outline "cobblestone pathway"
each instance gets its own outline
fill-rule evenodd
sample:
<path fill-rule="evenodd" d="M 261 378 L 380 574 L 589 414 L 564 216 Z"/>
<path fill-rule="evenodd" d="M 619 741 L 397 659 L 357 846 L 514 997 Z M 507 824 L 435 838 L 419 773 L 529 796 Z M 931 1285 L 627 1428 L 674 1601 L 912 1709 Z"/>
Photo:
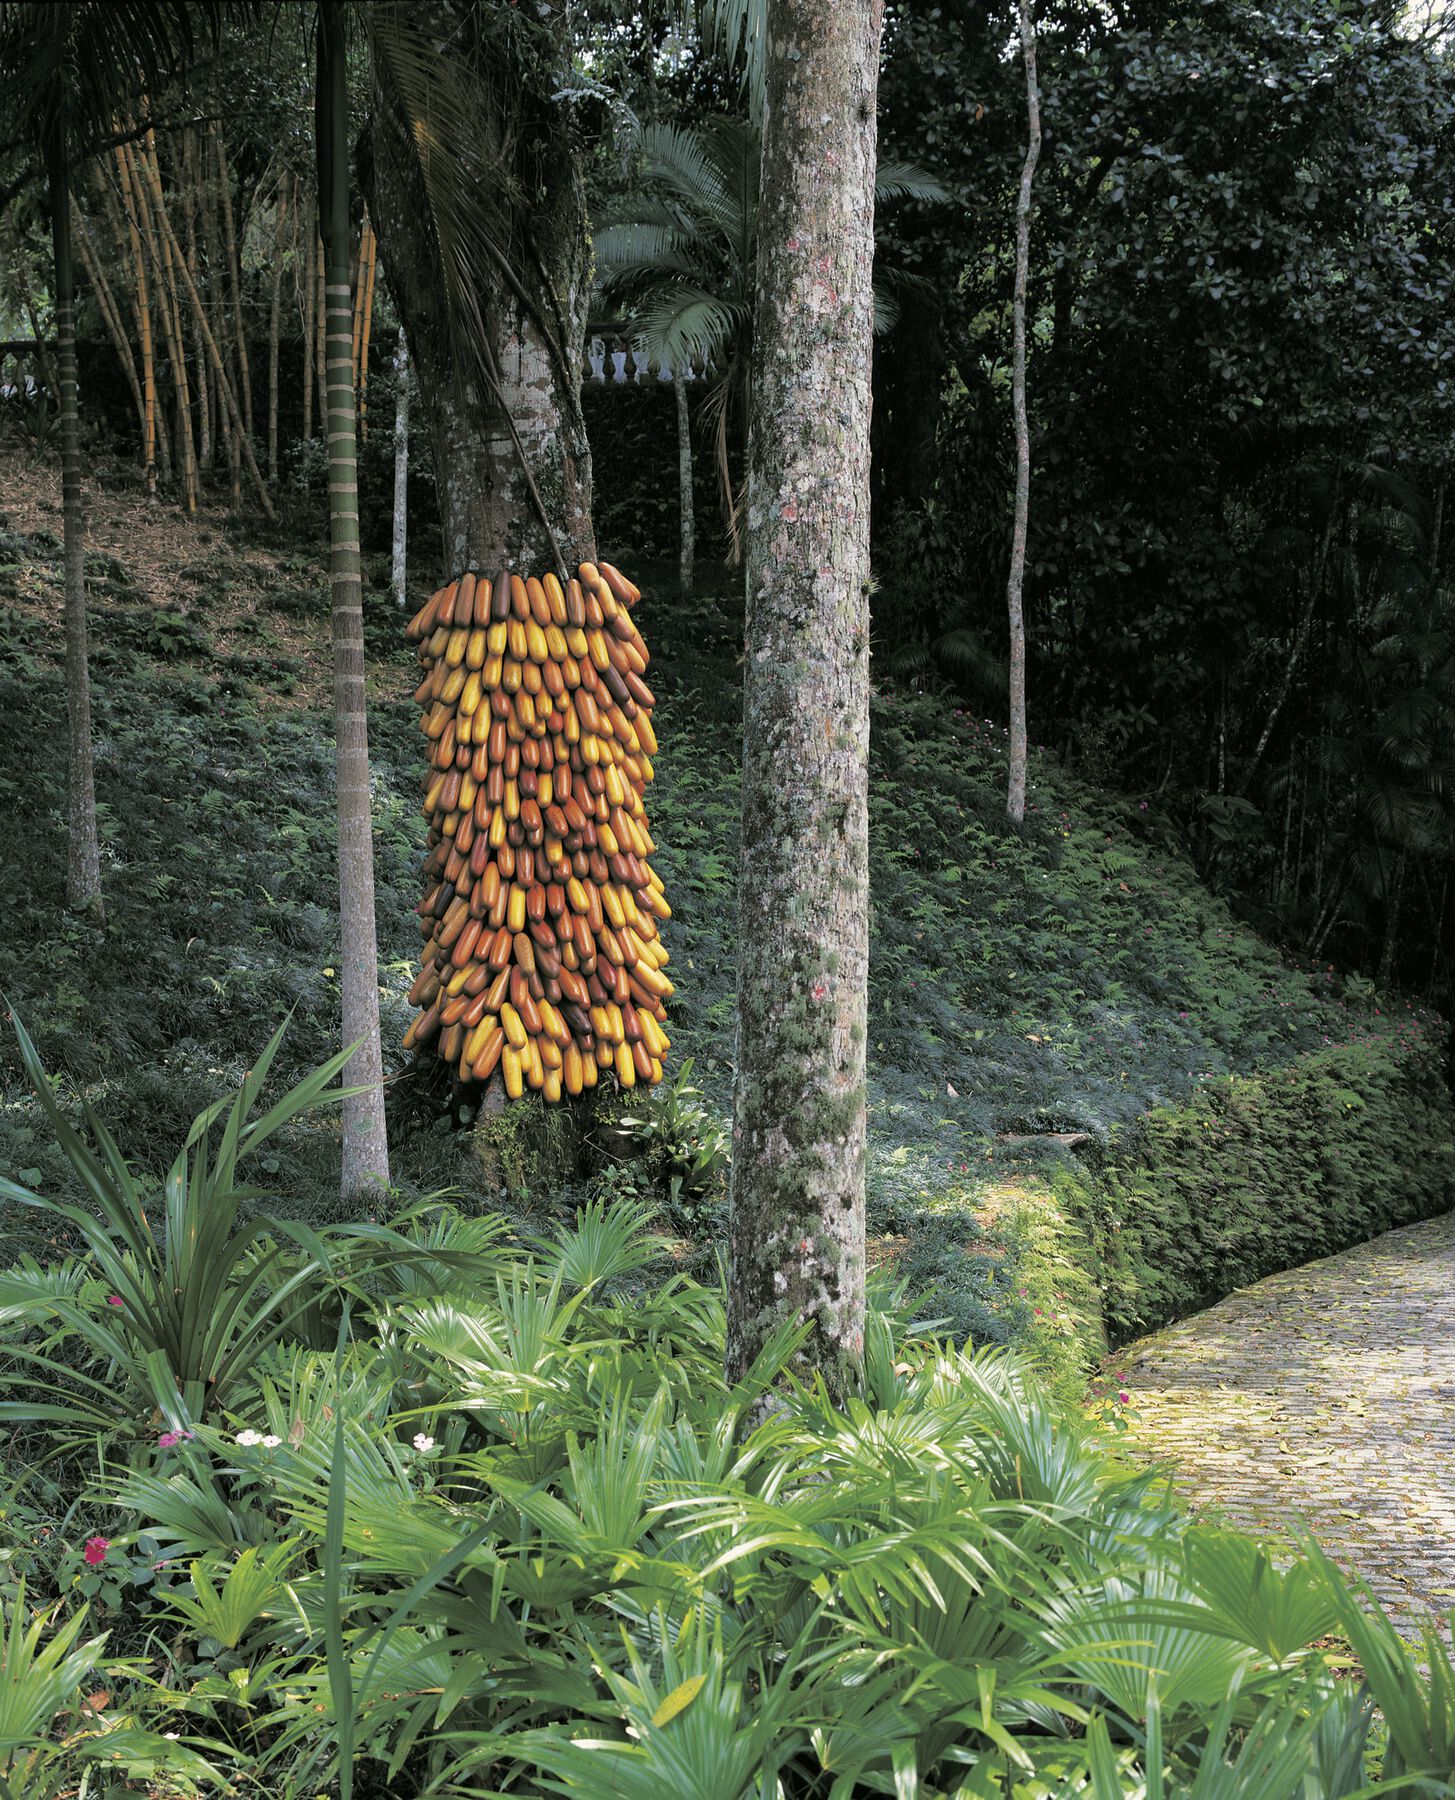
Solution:
<path fill-rule="evenodd" d="M 1337 1561 L 1364 1577 L 1401 1627 L 1414 1628 L 1431 1610 L 1447 1620 L 1455 1606 L 1455 1213 L 1432 1222 L 1399 1230 L 1336 1257 L 1271 1277 L 1201 1313 L 1125 1348 L 1117 1359 L 1138 1418 L 1134 1439 L 1140 1450 L 1174 1464 L 1179 1488 L 1196 1508 L 1213 1510 L 1259 1536 L 1279 1536 L 1306 1522 Z"/>

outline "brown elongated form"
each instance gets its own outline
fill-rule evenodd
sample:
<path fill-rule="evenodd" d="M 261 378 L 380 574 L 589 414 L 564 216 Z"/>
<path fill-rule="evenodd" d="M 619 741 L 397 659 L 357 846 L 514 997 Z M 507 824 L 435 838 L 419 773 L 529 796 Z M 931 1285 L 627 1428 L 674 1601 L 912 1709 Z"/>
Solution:
<path fill-rule="evenodd" d="M 150 184 L 144 177 L 145 155 L 139 145 L 120 145 L 116 150 L 124 200 L 128 213 L 138 219 L 154 277 L 154 287 L 173 376 L 176 410 L 176 453 L 184 510 L 195 513 L 199 496 L 198 465 L 191 419 L 191 391 L 170 249 L 155 213 Z"/>
<path fill-rule="evenodd" d="M 366 259 L 363 285 L 360 343 L 358 362 L 359 419 L 361 440 L 368 441 L 368 416 L 367 403 L 369 364 L 369 350 L 372 324 L 374 289 L 377 261 L 377 240 L 366 212 L 364 222 Z"/>
<path fill-rule="evenodd" d="M 278 420 L 282 277 L 288 218 L 288 200 L 291 177 L 286 169 L 278 176 L 269 335 L 267 464 L 269 482 L 276 484 L 278 477 Z"/>
<path fill-rule="evenodd" d="M 660 1081 L 669 1043 L 664 1027 L 671 988 L 659 927 L 671 911 L 648 859 L 653 849 L 644 800 L 656 746 L 650 688 L 614 700 L 608 679 L 649 659 L 631 614 L 640 594 L 616 569 L 585 562 L 564 592 L 553 574 L 542 580 L 467 572 L 431 597 L 406 626 L 425 676 L 417 693 L 429 760 L 422 782 L 430 827 L 420 914 L 425 946 L 410 1000 L 421 1009 L 404 1042 L 451 1063 L 460 1083 L 487 1084 L 486 1107 L 537 1089 L 548 1103 L 577 1098 L 608 1070 L 623 1088 Z M 541 622 L 589 610 L 610 629 L 601 635 L 606 669 L 584 662 L 576 689 L 547 679 L 570 655 L 559 627 L 554 644 Z"/>
<path fill-rule="evenodd" d="M 169 243 L 180 266 L 183 281 L 203 338 L 233 430 L 238 437 L 261 506 L 269 519 L 276 517 L 267 488 L 257 464 L 250 440 L 243 430 L 237 399 L 210 328 L 200 296 L 177 246 L 174 232 L 161 200 L 159 181 L 153 168 L 153 198 L 158 208 L 159 232 L 164 242 Z"/>
<path fill-rule="evenodd" d="M 769 0 L 749 475 L 737 1049 L 729 1241 L 727 1373 L 740 1380 L 771 1335 L 790 1321 L 810 1328 L 798 1359 L 840 1399 L 854 1390 L 862 1360 L 864 1313 L 865 1055 L 868 951 L 869 451 L 875 117 L 882 0 Z"/>
<path fill-rule="evenodd" d="M 317 269 L 316 258 L 311 249 L 314 231 L 312 204 L 300 204 L 295 215 L 303 364 L 302 440 L 307 443 L 313 435 L 314 358 L 316 337 L 314 311 L 317 302 L 316 287 Z"/>
<path fill-rule="evenodd" d="M 146 489 L 149 502 L 157 503 L 157 464 L 162 460 L 164 477 L 170 480 L 171 462 L 169 437 L 165 431 L 158 433 L 158 421 L 152 310 L 146 264 L 134 213 L 118 204 L 116 193 L 98 166 L 94 185 L 101 198 L 120 254 L 131 276 L 131 305 L 137 331 L 142 389 L 145 409 L 143 447 Z"/>
<path fill-rule="evenodd" d="M 251 379 L 242 297 L 242 273 L 235 233 L 230 175 L 221 128 L 214 121 L 212 128 L 221 203 L 227 278 L 231 300 L 238 371 L 238 387 L 244 428 L 250 437 L 253 430 Z"/>
<path fill-rule="evenodd" d="M 182 198 L 185 252 L 194 282 L 201 288 L 204 282 L 197 227 L 199 213 L 202 207 L 202 195 L 193 133 L 185 130 L 180 137 L 181 176 L 180 189 Z M 193 320 L 193 350 L 197 375 L 196 388 L 197 414 L 196 441 L 200 470 L 210 473 L 213 465 L 213 449 L 211 383 L 200 328 Z"/>
<path fill-rule="evenodd" d="M 1027 93 L 1028 146 L 1023 165 L 1017 206 L 1015 272 L 1012 314 L 1013 340 L 1012 388 L 1016 450 L 1016 472 L 1012 544 L 1007 593 L 1009 633 L 1009 726 L 1007 815 L 1018 828 L 1024 820 L 1028 752 L 1026 712 L 1026 646 L 1022 588 L 1027 548 L 1030 478 L 1030 440 L 1026 399 L 1026 358 L 1029 246 L 1033 183 L 1041 146 L 1041 135 L 1033 0 L 1018 0 L 1019 30 Z"/>
<path fill-rule="evenodd" d="M 347 1201 L 389 1183 L 389 1165 L 384 1107 L 363 632 L 362 579 L 359 538 L 356 430 L 350 352 L 347 90 L 343 6 L 339 0 L 324 0 L 317 16 L 316 133 L 320 222 L 326 233 L 325 279 L 328 477 L 340 903 L 340 945 L 343 1044 L 358 1046 L 342 1074 L 344 1084 L 364 1089 L 342 1103 L 341 1193 Z"/>
<path fill-rule="evenodd" d="M 99 866 L 99 846 L 94 784 L 85 575 L 85 512 L 81 477 L 68 144 L 64 120 L 48 133 L 45 146 L 51 210 L 55 284 L 54 305 L 59 391 L 59 420 L 62 462 L 65 649 L 67 712 L 67 903 L 72 910 L 89 915 L 99 927 L 104 918 Z"/>

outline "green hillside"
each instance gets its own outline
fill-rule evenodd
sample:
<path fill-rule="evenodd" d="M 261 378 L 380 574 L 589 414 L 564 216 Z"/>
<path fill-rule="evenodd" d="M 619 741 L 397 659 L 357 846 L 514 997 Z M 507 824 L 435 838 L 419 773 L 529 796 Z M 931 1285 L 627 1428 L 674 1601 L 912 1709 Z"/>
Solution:
<path fill-rule="evenodd" d="M 1087 787 L 1046 755 L 1035 756 L 1026 836 L 1003 823 L 1003 731 L 936 694 L 881 680 L 874 707 L 871 801 L 873 921 L 870 1010 L 871 1233 L 911 1282 L 946 1281 L 941 1300 L 958 1328 L 997 1337 L 1032 1328 L 1022 1188 L 1064 1134 L 1089 1134 L 1094 1158 L 1151 1108 L 1181 1109 L 1225 1080 L 1318 1053 L 1410 1075 L 1428 1093 L 1443 1024 L 1410 1003 L 1381 1005 L 1367 984 L 1287 964 L 1201 885 L 1156 808 Z M 102 501 L 115 551 L 91 558 L 97 757 L 108 924 L 103 935 L 62 910 L 63 696 L 59 663 L 60 550 L 32 495 L 12 489 L 0 543 L 0 807 L 8 839 L 0 870 L 0 985 L 64 1081 L 93 1097 L 132 1157 L 160 1171 L 195 1112 L 234 1081 L 290 1007 L 289 1068 L 310 1066 L 334 1048 L 338 1007 L 325 572 L 315 552 L 246 542 L 220 515 L 164 533 L 138 516 L 128 555 L 129 500 L 112 492 Z M 652 649 L 661 751 L 649 806 L 671 903 L 674 1067 L 687 1058 L 712 1110 L 725 1115 L 731 1097 L 738 746 L 738 604 L 727 590 L 686 606 L 639 568 L 647 594 L 640 617 Z M 408 1021 L 421 843 L 413 657 L 379 582 L 368 602 L 379 917 L 387 1044 L 397 1045 Z M 394 1168 L 406 1190 L 479 1189 L 478 1167 L 442 1096 L 406 1075 L 394 1083 Z M 0 1043 L 0 1165 L 49 1190 L 65 1183 L 64 1167 L 39 1129 L 10 1042 Z M 265 1170 L 287 1208 L 311 1217 L 337 1211 L 329 1127 L 295 1131 Z M 695 1207 L 676 1206 L 674 1227 L 712 1247 L 719 1194 L 712 1183 Z M 1445 1177 L 1438 1168 L 1409 1194 L 1410 1215 L 1434 1205 Z M 566 1205 L 577 1188 L 511 1199 L 534 1213 Z"/>

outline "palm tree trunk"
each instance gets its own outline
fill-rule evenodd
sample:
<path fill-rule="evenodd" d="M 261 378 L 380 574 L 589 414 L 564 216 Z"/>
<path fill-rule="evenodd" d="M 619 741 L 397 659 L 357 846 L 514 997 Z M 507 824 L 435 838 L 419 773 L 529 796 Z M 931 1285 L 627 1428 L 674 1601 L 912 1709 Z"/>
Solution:
<path fill-rule="evenodd" d="M 47 158 L 55 269 L 55 300 L 63 502 L 65 654 L 68 735 L 67 792 L 67 905 L 101 924 L 104 920 L 99 867 L 99 843 L 94 787 L 85 576 L 85 522 L 79 432 L 68 149 L 64 121 L 48 135 Z"/>
<path fill-rule="evenodd" d="M 278 190 L 269 336 L 269 360 L 268 371 L 269 393 L 268 438 L 267 454 L 269 483 L 275 485 L 278 478 L 278 423 L 281 298 L 288 202 L 288 172 L 280 173 Z"/>
<path fill-rule="evenodd" d="M 1016 473 L 1012 548 L 1007 593 L 1009 624 L 1009 755 L 1007 815 L 1018 829 L 1024 821 L 1028 753 L 1026 707 L 1026 648 L 1023 602 L 1023 582 L 1027 548 L 1030 470 L 1030 444 L 1026 397 L 1027 299 L 1032 188 L 1041 146 L 1041 133 L 1033 0 L 1018 0 L 1019 28 L 1027 93 L 1028 147 L 1022 170 L 1017 212 L 1013 321 L 1013 401 L 1016 448 Z"/>
<path fill-rule="evenodd" d="M 679 505 L 680 532 L 679 546 L 679 589 L 685 599 L 692 595 L 694 584 L 695 527 L 690 412 L 686 384 L 679 366 L 673 373 L 678 441 Z"/>
<path fill-rule="evenodd" d="M 396 407 L 394 433 L 395 457 L 393 511 L 391 591 L 396 605 L 402 608 L 406 603 L 407 514 L 407 489 L 409 446 L 409 357 L 406 333 L 402 325 L 399 329 L 394 365 L 396 378 Z"/>
<path fill-rule="evenodd" d="M 775 1329 L 795 1320 L 811 1327 L 798 1359 L 840 1401 L 856 1388 L 863 1353 L 868 922 L 869 548 L 869 441 L 876 96 L 883 0 L 768 0 L 767 75 L 752 379 L 737 1042 L 729 1239 L 727 1375 L 740 1380 Z"/>
<path fill-rule="evenodd" d="M 368 742 L 365 697 L 362 586 L 359 538 L 356 428 L 350 349 L 347 91 L 343 7 L 339 0 L 328 0 L 319 10 L 317 32 L 317 136 L 320 218 L 326 240 L 325 295 L 327 322 L 327 425 L 337 781 L 343 1040 L 358 1046 L 342 1078 L 366 1090 L 343 1102 L 341 1190 L 345 1200 L 359 1197 L 370 1187 L 388 1188 L 389 1170 L 383 1098 Z"/>

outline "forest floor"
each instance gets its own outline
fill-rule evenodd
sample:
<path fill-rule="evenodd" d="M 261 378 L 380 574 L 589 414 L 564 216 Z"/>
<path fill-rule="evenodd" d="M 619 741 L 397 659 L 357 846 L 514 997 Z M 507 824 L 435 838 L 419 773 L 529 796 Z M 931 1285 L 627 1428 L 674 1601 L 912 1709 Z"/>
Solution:
<path fill-rule="evenodd" d="M 1401 1630 L 1413 1632 L 1433 1614 L 1448 1622 L 1455 1609 L 1455 1214 L 1392 1232 L 1334 1257 L 1265 1280 L 1118 1353 L 1137 1421 L 1133 1441 L 1142 1453 L 1174 1464 L 1177 1488 L 1197 1511 L 1210 1512 L 1257 1536 L 1284 1538 L 1307 1528 L 1340 1564 L 1364 1578 Z"/>
<path fill-rule="evenodd" d="M 5 446 L 0 458 L 0 809 L 10 837 L 0 864 L 0 984 L 65 1086 L 91 1097 L 140 1169 L 163 1171 L 195 1114 L 235 1082 L 285 1014 L 293 1014 L 282 1075 L 296 1075 L 336 1049 L 339 1006 L 326 551 L 319 494 L 294 494 L 279 526 L 211 504 L 194 520 L 144 502 L 135 470 L 90 456 L 87 484 L 96 765 L 108 923 L 103 936 L 65 913 L 60 501 L 56 466 Z M 875 1255 L 959 1333 L 1000 1341 L 1023 1336 L 1039 1303 L 1048 1329 L 1073 1329 L 1055 1293 L 1032 1295 L 1025 1268 L 1038 1223 L 1021 1202 L 1025 1175 L 1064 1155 L 1067 1133 L 1092 1141 L 1223 1074 L 1281 1062 L 1322 1045 L 1395 1028 L 1366 991 L 1329 968 L 1295 967 L 1203 886 L 1156 800 L 1099 791 L 1046 754 L 1033 752 L 1026 832 L 1006 825 L 1004 729 L 943 689 L 876 679 L 871 756 L 870 1218 Z M 679 600 L 671 575 L 612 545 L 613 558 L 642 583 L 661 751 L 647 805 L 673 915 L 672 1080 L 687 1068 L 719 1121 L 729 1105 L 733 1032 L 741 628 L 735 578 L 708 565 L 697 597 Z M 459 1112 L 395 1049 L 409 1020 L 421 848 L 415 668 L 377 542 L 366 560 L 365 608 L 382 993 L 394 1174 L 405 1199 L 448 1189 L 541 1231 L 605 1181 L 614 1193 L 651 1178 L 605 1162 L 549 1194 L 486 1192 Z M 663 1227 L 711 1264 L 722 1235 L 722 1159 L 699 1190 L 670 1190 L 665 1174 L 684 1111 L 670 1092 L 629 1102 L 656 1151 Z M 318 1220 L 337 1215 L 335 1127 L 327 1121 L 285 1135 L 257 1173 L 283 1208 Z M 39 1125 L 11 1044 L 0 1039 L 0 1166 L 48 1192 L 64 1188 L 69 1174 Z"/>

